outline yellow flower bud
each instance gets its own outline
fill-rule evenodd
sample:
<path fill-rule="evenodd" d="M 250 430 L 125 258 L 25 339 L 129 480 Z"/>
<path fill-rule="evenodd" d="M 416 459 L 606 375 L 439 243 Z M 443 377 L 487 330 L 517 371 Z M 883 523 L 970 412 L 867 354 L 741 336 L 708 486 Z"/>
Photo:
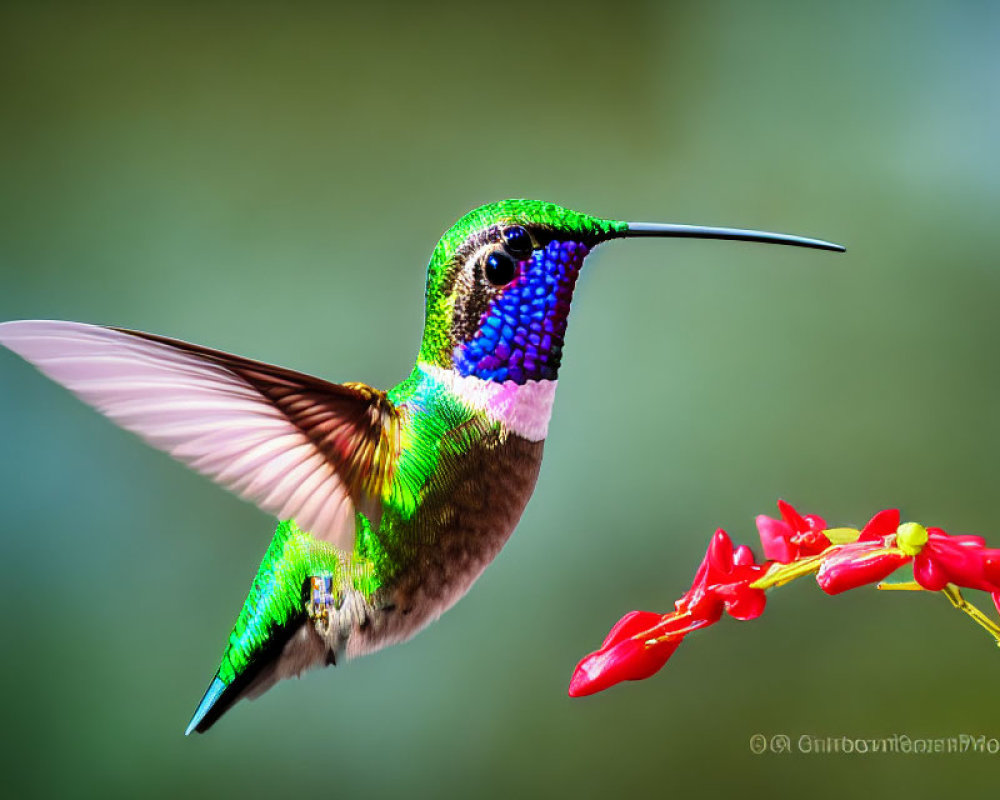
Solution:
<path fill-rule="evenodd" d="M 900 550 L 907 555 L 912 556 L 918 555 L 928 540 L 928 533 L 925 527 L 916 522 L 907 522 L 900 525 L 896 533 L 896 543 Z"/>

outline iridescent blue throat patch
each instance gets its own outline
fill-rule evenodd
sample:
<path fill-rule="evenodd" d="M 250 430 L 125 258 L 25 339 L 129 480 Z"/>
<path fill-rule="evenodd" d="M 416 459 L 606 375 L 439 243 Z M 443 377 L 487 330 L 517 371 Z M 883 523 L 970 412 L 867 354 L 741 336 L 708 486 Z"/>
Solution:
<path fill-rule="evenodd" d="M 481 318 L 479 328 L 473 338 L 455 347 L 452 363 L 459 374 L 499 382 L 508 381 L 523 384 L 530 380 L 555 380 L 560 365 L 570 304 L 580 267 L 590 249 L 582 243 L 552 241 L 545 248 L 534 251 L 530 260 L 519 262 L 519 275 L 498 294 Z"/>

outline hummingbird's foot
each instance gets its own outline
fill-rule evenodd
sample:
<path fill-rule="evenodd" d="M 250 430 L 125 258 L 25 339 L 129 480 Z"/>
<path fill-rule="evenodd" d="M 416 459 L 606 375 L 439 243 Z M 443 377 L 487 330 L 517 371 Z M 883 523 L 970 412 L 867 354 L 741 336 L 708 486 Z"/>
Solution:
<path fill-rule="evenodd" d="M 332 621 L 343 602 L 343 592 L 336 589 L 333 574 L 310 575 L 310 598 L 306 605 L 307 613 L 318 633 L 325 638 L 329 635 Z"/>

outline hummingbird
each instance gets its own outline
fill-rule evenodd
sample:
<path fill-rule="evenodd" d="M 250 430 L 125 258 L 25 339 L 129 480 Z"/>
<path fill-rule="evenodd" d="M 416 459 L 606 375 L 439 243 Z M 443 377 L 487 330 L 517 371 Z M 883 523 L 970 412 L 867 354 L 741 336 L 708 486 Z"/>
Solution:
<path fill-rule="evenodd" d="M 332 665 L 408 639 L 452 606 L 495 558 L 515 528 L 536 484 L 550 419 L 575 285 L 586 257 L 601 243 L 632 237 L 686 237 L 751 241 L 842 251 L 842 246 L 816 239 L 753 230 L 606 220 L 543 201 L 516 199 L 484 205 L 462 216 L 438 241 L 427 267 L 424 328 L 415 365 L 407 378 L 386 392 L 361 383 L 334 383 L 296 371 L 151 333 L 65 321 L 13 321 L 0 324 L 0 342 L 115 422 L 280 520 L 225 646 L 221 662 L 185 733 L 207 731 L 237 700 L 259 696 L 279 681 L 317 666 Z"/>

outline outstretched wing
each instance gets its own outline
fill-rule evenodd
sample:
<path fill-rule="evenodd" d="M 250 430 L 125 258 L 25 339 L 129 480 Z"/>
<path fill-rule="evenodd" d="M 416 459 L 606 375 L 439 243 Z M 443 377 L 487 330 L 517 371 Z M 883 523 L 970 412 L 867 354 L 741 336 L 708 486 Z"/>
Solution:
<path fill-rule="evenodd" d="M 300 527 L 348 552 L 353 547 L 355 507 L 371 513 L 396 461 L 399 440 L 396 410 L 383 393 L 362 384 L 334 384 L 301 373 L 175 340 L 135 331 L 59 321 L 19 321 L 0 324 L 0 342 L 123 427 L 281 519 L 294 519 Z"/>

